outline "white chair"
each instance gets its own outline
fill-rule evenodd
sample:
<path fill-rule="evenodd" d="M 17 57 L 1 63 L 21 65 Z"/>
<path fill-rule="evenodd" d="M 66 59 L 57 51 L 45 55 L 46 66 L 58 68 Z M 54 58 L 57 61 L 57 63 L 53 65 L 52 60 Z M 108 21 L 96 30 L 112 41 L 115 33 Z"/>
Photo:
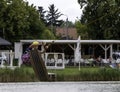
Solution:
<path fill-rule="evenodd" d="M 57 63 L 63 63 L 63 60 L 62 59 L 58 59 Z"/>
<path fill-rule="evenodd" d="M 120 63 L 120 59 L 118 58 L 116 61 L 116 63 Z"/>
<path fill-rule="evenodd" d="M 102 59 L 102 62 L 106 64 L 110 62 L 109 61 L 105 59 Z"/>
<path fill-rule="evenodd" d="M 54 63 L 56 61 L 52 58 L 51 57 L 50 63 Z"/>
<path fill-rule="evenodd" d="M 64 59 L 64 63 L 67 64 L 69 63 L 69 59 Z"/>

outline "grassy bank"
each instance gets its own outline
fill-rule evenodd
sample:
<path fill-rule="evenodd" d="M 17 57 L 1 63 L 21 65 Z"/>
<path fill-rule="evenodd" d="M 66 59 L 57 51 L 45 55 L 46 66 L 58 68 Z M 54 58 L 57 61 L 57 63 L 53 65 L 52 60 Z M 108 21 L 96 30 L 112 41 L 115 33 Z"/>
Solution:
<path fill-rule="evenodd" d="M 0 82 L 31 82 L 38 81 L 38 80 L 35 75 L 32 68 L 24 67 L 20 68 L 17 68 L 13 70 L 6 68 L 2 69 L 1 67 L 0 71 Z"/>
<path fill-rule="evenodd" d="M 79 72 L 78 68 L 74 67 L 75 68 L 67 68 L 64 70 L 50 70 L 50 72 L 53 72 L 57 74 L 57 81 L 120 81 L 120 70 L 116 69 L 106 68 L 99 68 L 101 67 L 92 68 L 88 67 L 90 68 L 81 68 Z"/>
<path fill-rule="evenodd" d="M 80 69 L 80 72 L 78 68 L 79 67 L 69 67 L 67 68 L 66 68 L 62 70 L 48 70 L 48 72 L 56 73 L 57 77 L 56 75 L 56 81 L 120 81 L 120 70 L 118 69 L 104 68 L 96 67 L 92 68 L 94 67 L 86 67 L 86 68 L 84 67 Z M 38 79 L 37 79 L 33 70 L 32 67 L 23 67 L 19 68 L 14 69 L 16 70 L 6 69 L 8 68 L 4 69 L 0 69 L 0 82 L 31 82 L 38 81 Z"/>

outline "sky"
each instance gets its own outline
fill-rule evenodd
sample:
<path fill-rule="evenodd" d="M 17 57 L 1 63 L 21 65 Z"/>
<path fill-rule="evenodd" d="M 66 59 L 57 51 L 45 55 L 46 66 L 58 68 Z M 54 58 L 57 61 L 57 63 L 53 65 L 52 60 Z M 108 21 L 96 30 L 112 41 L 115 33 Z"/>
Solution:
<path fill-rule="evenodd" d="M 45 9 L 43 10 L 48 10 L 48 7 L 52 4 L 56 5 L 55 6 L 55 9 L 59 9 L 57 10 L 62 13 L 63 14 L 65 14 L 61 16 L 60 19 L 66 20 L 68 18 L 69 21 L 76 22 L 74 21 L 78 19 L 76 18 L 80 18 L 82 13 L 82 9 L 81 11 L 80 6 L 77 1 L 78 0 L 24 0 L 28 2 L 29 2 L 30 6 L 31 4 L 35 4 L 33 5 L 37 7 L 40 6 L 41 6 Z"/>

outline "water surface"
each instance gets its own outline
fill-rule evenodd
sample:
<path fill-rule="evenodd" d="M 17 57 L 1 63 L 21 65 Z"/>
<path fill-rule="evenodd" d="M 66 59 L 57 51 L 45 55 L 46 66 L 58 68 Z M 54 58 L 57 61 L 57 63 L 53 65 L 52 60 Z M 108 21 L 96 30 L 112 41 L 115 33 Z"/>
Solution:
<path fill-rule="evenodd" d="M 29 82 L 25 83 L 27 82 L 23 83 L 0 83 L 0 92 L 120 92 L 120 81 L 113 81 L 111 82 Z"/>

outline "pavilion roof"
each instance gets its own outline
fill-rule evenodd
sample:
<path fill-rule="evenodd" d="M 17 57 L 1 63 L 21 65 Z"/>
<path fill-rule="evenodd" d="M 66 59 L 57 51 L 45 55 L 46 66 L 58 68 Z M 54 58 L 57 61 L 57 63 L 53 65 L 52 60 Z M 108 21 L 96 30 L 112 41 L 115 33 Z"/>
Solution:
<path fill-rule="evenodd" d="M 83 44 L 120 44 L 120 40 L 80 40 L 80 43 Z M 66 43 L 64 44 L 69 43 L 76 43 L 79 41 L 77 40 L 41 40 L 37 39 L 35 40 L 20 40 L 20 42 L 25 43 L 33 43 L 31 42 L 38 40 L 36 41 L 42 42 L 51 43 L 53 41 L 56 43 L 60 43 L 58 44 L 62 43 L 60 44 Z"/>

